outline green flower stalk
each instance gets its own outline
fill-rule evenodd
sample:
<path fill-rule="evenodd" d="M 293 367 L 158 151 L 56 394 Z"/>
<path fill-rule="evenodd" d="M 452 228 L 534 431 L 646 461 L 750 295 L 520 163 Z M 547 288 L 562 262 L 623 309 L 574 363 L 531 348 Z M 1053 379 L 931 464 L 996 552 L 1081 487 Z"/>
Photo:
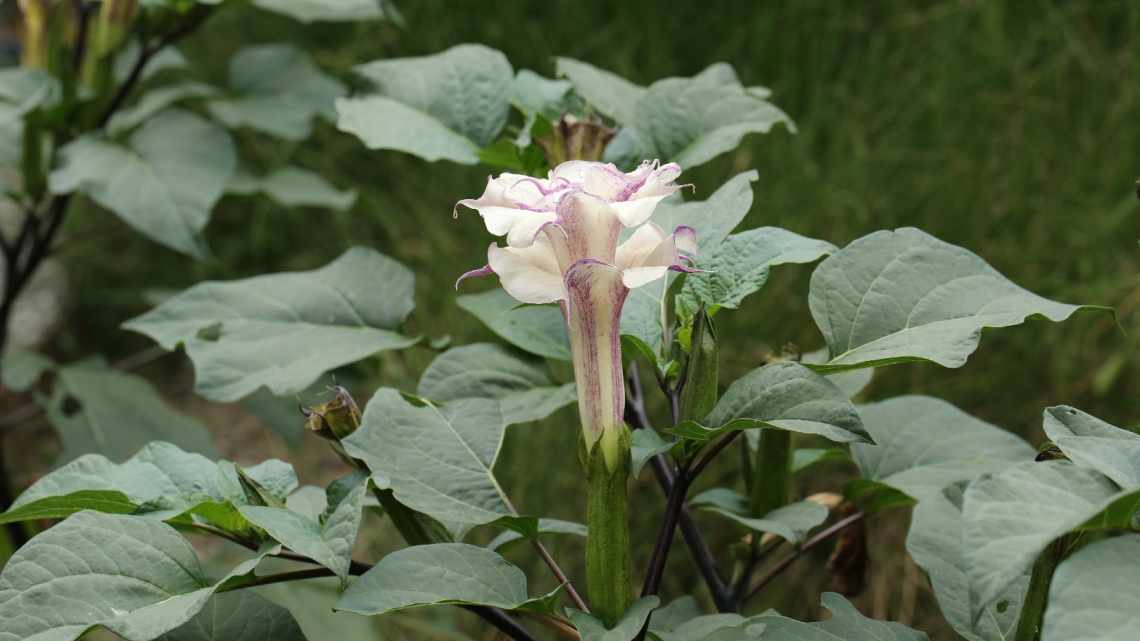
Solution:
<path fill-rule="evenodd" d="M 671 270 L 690 271 L 696 248 L 695 231 L 680 225 L 670 235 L 649 220 L 658 202 L 681 188 L 673 182 L 681 171 L 678 165 L 644 161 L 634 172 L 622 172 L 611 164 L 572 160 L 556 166 L 545 180 L 509 173 L 490 180 L 483 196 L 458 203 L 479 212 L 491 234 L 506 237 L 507 246 L 489 245 L 488 264 L 459 278 L 497 274 L 506 292 L 524 304 L 560 304 L 570 341 L 582 428 L 582 457 L 589 485 L 587 563 L 591 609 L 609 625 L 622 615 L 631 601 L 631 568 L 629 551 L 627 482 L 630 468 L 630 436 L 623 419 L 625 396 L 620 344 L 621 309 L 631 289 L 659 280 Z M 619 243 L 623 228 L 633 229 L 626 240 Z"/>

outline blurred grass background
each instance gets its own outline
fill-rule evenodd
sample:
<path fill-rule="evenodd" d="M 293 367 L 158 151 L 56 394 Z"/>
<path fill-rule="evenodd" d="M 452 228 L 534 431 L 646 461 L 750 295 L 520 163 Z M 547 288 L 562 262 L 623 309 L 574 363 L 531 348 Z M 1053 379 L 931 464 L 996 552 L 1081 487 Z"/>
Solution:
<path fill-rule="evenodd" d="M 289 41 L 310 49 L 325 68 L 339 73 L 376 58 L 429 54 L 466 41 L 501 49 L 516 67 L 553 74 L 553 55 L 576 57 L 644 84 L 669 75 L 692 75 L 714 61 L 731 62 L 745 84 L 765 84 L 800 130 L 750 137 L 739 149 L 684 175 L 702 199 L 740 170 L 759 169 L 755 204 L 743 227 L 775 225 L 842 245 L 875 229 L 914 226 L 975 251 L 1016 282 L 1051 299 L 1115 306 L 1122 329 L 1104 315 L 1085 314 L 1059 326 L 1041 322 L 986 334 L 968 366 L 954 371 L 926 365 L 896 366 L 877 373 L 870 399 L 912 392 L 934 395 L 1038 442 L 1042 408 L 1067 402 L 1122 426 L 1140 421 L 1133 307 L 1139 299 L 1135 182 L 1140 169 L 1140 5 L 1129 0 L 1056 2 L 880 1 L 842 4 L 823 0 L 700 3 L 608 2 L 453 2 L 419 0 L 400 4 L 407 24 L 303 25 L 253 10 L 224 11 L 186 47 L 186 53 L 220 83 L 230 54 L 251 43 Z M 418 301 L 411 332 L 452 335 L 459 344 L 492 336 L 457 307 L 451 284 L 458 273 L 483 263 L 488 238 L 473 213 L 451 220 L 454 201 L 481 192 L 487 171 L 364 149 L 357 140 L 323 124 L 313 141 L 298 145 L 242 134 L 243 158 L 261 168 L 293 161 L 361 192 L 356 207 L 345 213 L 282 209 L 267 201 L 228 197 L 206 232 L 216 258 L 200 264 L 150 243 L 91 206 L 71 218 L 63 254 L 76 294 L 70 320 L 54 348 L 67 357 L 97 350 L 115 359 L 148 345 L 116 327 L 145 308 L 144 291 L 184 288 L 200 280 L 320 266 L 353 244 L 372 246 L 405 262 L 417 273 Z M 823 343 L 806 310 L 808 268 L 785 267 L 740 311 L 721 315 L 722 381 L 730 381 L 788 342 L 810 350 Z M 499 468 L 522 510 L 580 520 L 572 411 L 547 425 L 515 428 Z M 905 514 L 873 520 L 872 583 L 858 604 L 870 615 L 908 618 L 938 639 L 954 638 L 939 621 L 921 577 L 901 557 Z M 802 617 L 817 614 L 820 559 L 801 563 L 762 603 Z M 432 355 L 423 348 L 368 366 L 368 381 L 410 388 Z M 636 535 L 647 553 L 662 503 L 647 474 L 637 488 Z M 666 593 L 676 596 L 697 584 L 680 544 L 674 551 Z M 724 545 L 741 533 L 702 516 L 711 538 Z M 187 371 L 168 362 L 149 373 L 185 380 Z M 803 481 L 803 492 L 822 490 L 831 477 L 821 473 Z M 575 559 L 582 550 L 577 541 L 556 541 L 561 556 Z M 730 461 L 707 482 L 733 483 L 735 471 Z M 239 458 L 261 459 L 265 452 L 233 446 Z M 209 410 L 208 420 L 227 422 L 225 410 Z M 312 440 L 294 458 L 315 457 Z M 528 549 L 511 554 L 529 565 Z"/>

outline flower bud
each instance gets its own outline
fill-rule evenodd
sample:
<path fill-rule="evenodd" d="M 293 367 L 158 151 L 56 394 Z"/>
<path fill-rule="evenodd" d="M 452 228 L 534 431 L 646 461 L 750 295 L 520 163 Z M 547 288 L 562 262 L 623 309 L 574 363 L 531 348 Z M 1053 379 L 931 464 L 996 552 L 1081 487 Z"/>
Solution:
<path fill-rule="evenodd" d="M 616 133 L 615 129 L 606 126 L 599 121 L 590 119 L 581 119 L 569 114 L 564 114 L 547 133 L 536 137 L 535 142 L 542 148 L 549 165 L 554 167 L 570 159 L 590 161 L 601 160 L 606 146 Z"/>

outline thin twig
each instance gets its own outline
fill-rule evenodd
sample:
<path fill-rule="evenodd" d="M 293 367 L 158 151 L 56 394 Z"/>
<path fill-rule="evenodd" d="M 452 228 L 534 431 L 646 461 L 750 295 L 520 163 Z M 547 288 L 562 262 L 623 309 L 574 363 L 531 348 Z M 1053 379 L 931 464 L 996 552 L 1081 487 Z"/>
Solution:
<path fill-rule="evenodd" d="M 682 505 L 678 519 L 678 525 L 691 556 L 702 576 L 719 612 L 735 611 L 731 591 L 718 572 L 716 560 L 686 506 Z M 653 429 L 644 405 L 644 392 L 636 365 L 632 365 L 629 372 L 630 394 L 627 395 L 626 419 L 634 429 Z M 650 459 L 650 465 L 659 485 L 667 496 L 671 494 L 674 482 L 674 475 L 671 464 L 665 455 L 659 455 Z"/>
<path fill-rule="evenodd" d="M 577 591 L 568 577 L 544 545 L 536 538 L 531 540 L 533 546 L 544 562 L 555 576 L 555 577 L 565 588 L 567 594 L 574 603 L 576 607 L 584 612 L 590 612 L 588 606 Z M 504 499 L 509 510 L 517 515 L 518 511 L 512 503 L 509 498 L 504 495 Z"/>
<path fill-rule="evenodd" d="M 849 526 L 863 519 L 866 514 L 860 511 L 842 519 L 818 533 L 806 541 L 793 552 L 775 563 L 753 586 L 742 602 L 750 600 L 793 563 L 811 549 L 833 537 Z"/>

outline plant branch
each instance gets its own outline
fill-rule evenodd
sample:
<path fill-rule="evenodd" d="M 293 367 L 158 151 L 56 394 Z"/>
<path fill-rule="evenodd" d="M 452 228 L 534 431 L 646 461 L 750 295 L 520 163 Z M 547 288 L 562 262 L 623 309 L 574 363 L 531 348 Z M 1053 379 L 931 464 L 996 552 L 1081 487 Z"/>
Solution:
<path fill-rule="evenodd" d="M 808 539 L 793 552 L 775 563 L 751 588 L 747 595 L 739 601 L 743 603 L 752 598 L 808 551 L 836 535 L 851 525 L 865 518 L 865 513 L 860 511 L 842 519 Z"/>
<path fill-rule="evenodd" d="M 708 545 L 685 505 L 682 503 L 678 518 L 678 525 L 691 556 L 707 586 L 719 612 L 735 612 L 731 590 L 719 574 L 716 561 Z M 636 364 L 629 367 L 629 382 L 630 392 L 627 396 L 627 420 L 634 429 L 653 429 L 644 405 L 644 392 Z M 650 465 L 659 485 L 667 496 L 671 495 L 674 482 L 674 475 L 671 464 L 665 455 L 659 455 L 650 459 Z"/>
<path fill-rule="evenodd" d="M 536 551 L 554 575 L 557 580 L 565 587 L 567 594 L 574 603 L 576 608 L 587 613 L 590 611 L 586 603 L 575 588 L 569 578 L 543 544 L 536 538 L 531 540 L 532 544 Z M 517 515 L 518 511 L 508 497 L 504 496 L 504 499 L 509 509 Z"/>

